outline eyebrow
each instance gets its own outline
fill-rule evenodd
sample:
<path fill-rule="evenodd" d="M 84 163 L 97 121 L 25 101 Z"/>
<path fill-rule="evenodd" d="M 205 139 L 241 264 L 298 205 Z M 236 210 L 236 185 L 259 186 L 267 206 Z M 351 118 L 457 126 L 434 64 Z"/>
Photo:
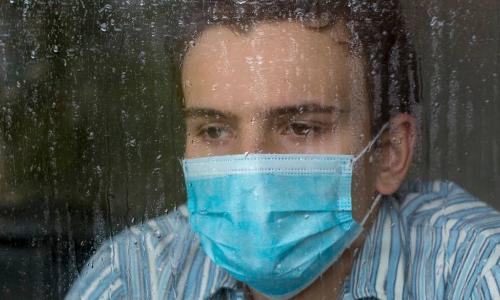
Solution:
<path fill-rule="evenodd" d="M 304 104 L 300 105 L 297 105 L 281 107 L 269 110 L 268 115 L 270 116 L 293 115 L 305 113 L 327 113 L 342 112 L 343 110 L 338 107 L 330 105 L 324 106 L 326 105 L 312 104 Z"/>
<path fill-rule="evenodd" d="M 335 106 L 328 106 L 316 104 L 303 104 L 299 105 L 295 105 L 274 108 L 264 113 L 267 116 L 273 117 L 277 117 L 285 115 L 295 115 L 305 113 L 323 113 L 330 114 L 336 112 L 344 112 L 346 111 Z M 232 113 L 209 108 L 188 108 L 184 110 L 184 118 L 200 118 L 202 117 L 207 118 L 233 119 L 237 119 L 238 117 Z"/>
<path fill-rule="evenodd" d="M 220 111 L 215 109 L 207 108 L 186 108 L 188 109 L 184 109 L 184 117 L 187 118 L 199 118 L 203 117 L 205 118 L 209 117 L 213 118 L 230 119 L 236 119 L 237 117 L 233 114 L 229 112 Z"/>

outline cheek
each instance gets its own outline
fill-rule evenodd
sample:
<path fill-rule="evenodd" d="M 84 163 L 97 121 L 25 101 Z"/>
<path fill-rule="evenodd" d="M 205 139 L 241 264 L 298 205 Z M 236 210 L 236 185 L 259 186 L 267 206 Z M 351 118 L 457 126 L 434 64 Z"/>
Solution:
<path fill-rule="evenodd" d="M 208 145 L 201 143 L 195 134 L 194 134 L 188 129 L 186 134 L 186 138 L 185 143 L 186 143 L 184 157 L 187 158 L 195 158 L 200 157 L 209 156 L 211 152 L 211 150 L 208 146 Z"/>
<path fill-rule="evenodd" d="M 371 139 L 371 123 L 368 104 L 367 100 L 353 102 L 352 112 L 347 115 L 344 121 L 343 136 L 343 150 L 347 153 L 358 155 L 369 143 Z"/>
<path fill-rule="evenodd" d="M 186 140 L 186 144 L 184 156 L 186 158 L 194 158 L 221 155 L 233 154 L 228 146 L 224 146 L 202 143 L 188 137 Z"/>
<path fill-rule="evenodd" d="M 352 182 L 352 200 L 353 216 L 357 222 L 361 221 L 368 211 L 373 201 L 375 188 L 375 172 L 376 166 L 371 162 L 368 155 L 361 158 L 357 162 L 354 167 Z"/>
<path fill-rule="evenodd" d="M 335 143 L 334 140 L 333 135 L 324 136 L 316 138 L 312 138 L 307 140 L 297 139 L 277 135 L 269 138 L 269 143 L 267 144 L 272 144 L 275 153 L 293 153 L 316 154 L 340 154 L 342 153 L 338 143 Z"/>
<path fill-rule="evenodd" d="M 217 149 L 214 150 L 213 148 L 208 145 L 197 143 L 191 141 L 187 141 L 186 148 L 184 156 L 186 158 L 192 158 L 205 157 L 210 156 L 228 154 L 226 153 L 218 153 L 223 151 L 217 151 Z"/>
<path fill-rule="evenodd" d="M 201 150 L 199 146 L 195 145 L 195 143 L 191 137 L 190 139 L 189 133 L 186 138 L 186 143 L 184 157 L 187 158 L 192 158 L 200 156 L 200 154 L 199 156 Z"/>

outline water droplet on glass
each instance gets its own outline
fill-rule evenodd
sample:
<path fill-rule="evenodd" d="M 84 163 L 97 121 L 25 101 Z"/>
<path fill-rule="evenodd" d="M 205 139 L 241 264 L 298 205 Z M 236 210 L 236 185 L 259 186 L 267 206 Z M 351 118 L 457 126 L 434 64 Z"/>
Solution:
<path fill-rule="evenodd" d="M 477 42 L 477 36 L 473 34 L 471 37 L 470 43 L 471 45 Z"/>
<path fill-rule="evenodd" d="M 105 23 L 101 23 L 99 27 L 101 28 L 99 29 L 103 32 L 106 32 L 108 29 L 108 24 L 104 22 Z"/>
<path fill-rule="evenodd" d="M 258 54 L 255 58 L 255 60 L 256 64 L 260 65 L 263 64 L 263 57 L 259 55 Z"/>
<path fill-rule="evenodd" d="M 136 139 L 133 138 L 129 140 L 126 144 L 128 147 L 135 147 L 136 145 Z"/>

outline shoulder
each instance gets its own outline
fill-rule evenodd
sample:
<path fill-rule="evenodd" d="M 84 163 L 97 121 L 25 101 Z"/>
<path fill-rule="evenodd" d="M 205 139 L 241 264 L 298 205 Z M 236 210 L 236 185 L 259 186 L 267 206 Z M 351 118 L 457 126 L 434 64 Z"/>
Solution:
<path fill-rule="evenodd" d="M 169 281 L 166 277 L 173 276 L 185 258 L 185 251 L 176 251 L 176 249 L 188 249 L 196 243 L 187 221 L 187 216 L 184 206 L 173 212 L 151 220 L 143 224 L 132 227 L 121 232 L 104 243 L 87 263 L 68 294 L 66 299 L 96 299 L 102 296 L 113 299 L 129 296 L 136 296 L 140 298 L 148 298 L 151 288 L 159 282 L 158 278 L 163 275 L 165 283 Z"/>
<path fill-rule="evenodd" d="M 435 181 L 430 183 L 412 182 L 403 187 L 399 194 L 401 215 L 406 223 L 411 226 L 424 226 L 439 229 L 446 227 L 451 230 L 473 230 L 477 233 L 482 232 L 486 235 L 490 235 L 495 238 L 494 232 L 500 227 L 500 213 L 475 197 L 454 183 L 446 181 Z"/>
<path fill-rule="evenodd" d="M 405 228 L 412 265 L 415 270 L 415 280 L 425 282 L 428 289 L 431 285 L 434 290 L 447 290 L 453 299 L 457 298 L 461 299 L 471 297 L 483 283 L 487 276 L 491 276 L 490 283 L 494 282 L 496 288 L 500 278 L 498 273 L 500 250 L 500 213 L 452 182 L 441 182 L 437 181 L 425 184 L 421 183 L 408 184 L 403 190 L 400 199 L 400 212 Z M 423 272 L 427 276 L 432 273 L 431 279 L 426 279 L 418 272 Z"/>

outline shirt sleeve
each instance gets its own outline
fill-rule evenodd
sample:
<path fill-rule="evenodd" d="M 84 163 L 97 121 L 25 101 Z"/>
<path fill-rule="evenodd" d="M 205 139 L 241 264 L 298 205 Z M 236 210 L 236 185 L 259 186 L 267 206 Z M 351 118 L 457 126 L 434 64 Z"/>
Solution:
<path fill-rule="evenodd" d="M 167 258 L 171 258 L 175 232 L 179 229 L 179 225 L 184 223 L 174 216 L 168 216 L 163 218 L 156 219 L 139 226 L 128 229 L 104 243 L 94 255 L 86 264 L 65 298 L 69 300 L 78 299 L 86 300 L 91 299 L 122 299 L 126 298 L 139 299 L 162 298 L 155 294 L 159 291 L 169 291 L 168 284 L 174 273 L 172 260 Z M 160 276 L 168 286 L 158 287 Z"/>
<path fill-rule="evenodd" d="M 445 291 L 444 299 L 500 299 L 499 293 L 500 271 L 500 213 L 496 211 L 484 203 L 459 191 L 448 196 L 447 213 L 443 216 L 442 223 L 446 226 L 442 226 L 445 233 L 443 237 L 444 245 L 439 251 L 443 253 L 441 264 L 443 268 L 441 275 L 444 279 L 444 285 L 439 287 Z"/>
<path fill-rule="evenodd" d="M 112 240 L 105 242 L 89 261 L 86 264 L 84 268 L 66 296 L 66 299 L 116 299 L 123 298 L 125 292 L 125 283 L 120 274 L 121 266 L 117 257 L 121 256 L 119 252 L 122 245 L 126 243 L 126 239 L 120 236 L 119 240 Z"/>

